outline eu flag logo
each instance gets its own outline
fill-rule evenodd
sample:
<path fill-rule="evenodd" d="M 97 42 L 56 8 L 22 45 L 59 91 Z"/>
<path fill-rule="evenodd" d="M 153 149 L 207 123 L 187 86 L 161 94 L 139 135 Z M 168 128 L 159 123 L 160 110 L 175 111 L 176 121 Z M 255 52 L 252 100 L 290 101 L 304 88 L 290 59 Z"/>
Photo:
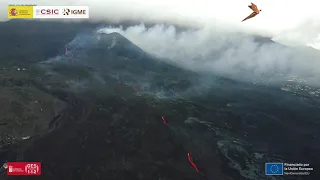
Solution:
<path fill-rule="evenodd" d="M 283 163 L 266 163 L 265 166 L 265 174 L 268 175 L 283 175 Z"/>

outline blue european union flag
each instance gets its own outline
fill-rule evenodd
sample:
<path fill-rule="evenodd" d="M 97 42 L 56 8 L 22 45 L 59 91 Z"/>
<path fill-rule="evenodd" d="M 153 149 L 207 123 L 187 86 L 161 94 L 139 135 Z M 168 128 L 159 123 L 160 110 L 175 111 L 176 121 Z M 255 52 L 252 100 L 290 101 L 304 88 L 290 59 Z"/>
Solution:
<path fill-rule="evenodd" d="M 283 175 L 283 163 L 266 163 L 265 166 L 265 174 L 268 175 Z"/>

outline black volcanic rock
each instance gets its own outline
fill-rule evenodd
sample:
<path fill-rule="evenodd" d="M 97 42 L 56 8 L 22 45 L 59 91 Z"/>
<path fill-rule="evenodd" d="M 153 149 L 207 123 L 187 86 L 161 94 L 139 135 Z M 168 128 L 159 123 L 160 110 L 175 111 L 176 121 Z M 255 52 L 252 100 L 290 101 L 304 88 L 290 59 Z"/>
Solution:
<path fill-rule="evenodd" d="M 196 81 L 200 75 L 181 69 L 151 56 L 119 34 L 115 33 L 101 35 L 100 39 L 89 31 L 75 30 L 71 32 L 49 31 L 46 37 L 50 43 L 60 34 L 59 43 L 62 47 L 40 44 L 49 49 L 41 49 L 33 56 L 29 55 L 38 48 L 37 41 L 29 41 L 30 49 L 25 46 L 16 52 L 21 55 L 25 52 L 32 61 L 41 63 L 23 62 L 32 67 L 27 75 L 21 71 L 3 72 L 1 76 L 1 98 L 4 102 L 1 113 L 16 118 L 11 121 L 0 124 L 0 131 L 16 133 L 22 116 L 31 114 L 34 119 L 28 122 L 37 122 L 45 128 L 37 135 L 0 148 L 0 163 L 7 161 L 41 161 L 43 169 L 40 179 L 57 180 L 101 179 L 116 180 L 138 179 L 197 180 L 207 179 L 217 180 L 268 179 L 264 173 L 264 162 L 299 162 L 308 163 L 315 168 L 320 167 L 319 144 L 319 98 L 285 92 L 277 87 L 260 86 L 211 76 L 204 80 L 209 87 L 198 87 L 201 83 Z M 36 111 L 38 107 L 28 102 L 40 98 L 43 107 L 53 106 L 52 116 L 37 116 L 42 114 Z M 67 46 L 70 52 L 78 55 L 73 57 L 64 56 L 64 35 L 69 33 L 74 37 Z M 45 50 L 59 53 L 60 58 L 51 58 L 47 61 Z M 133 84 L 137 88 L 144 85 L 150 86 L 139 96 L 133 89 Z M 188 160 L 187 153 L 191 153 L 191 158 L 203 174 L 196 172 Z M 9 177 L 2 172 L 3 179 L 34 179 L 34 177 Z M 319 179 L 319 171 L 314 171 L 306 178 Z M 40 39 L 30 29 L 27 39 Z M 157 95 L 174 91 L 179 97 Z M 11 21 L 18 27 L 25 27 L 15 21 Z M 23 94 L 24 92 L 32 93 L 32 98 Z M 52 101 L 61 101 L 63 105 L 52 103 Z M 21 106 L 29 113 L 21 113 Z M 21 132 L 28 132 L 30 125 Z M 167 124 L 163 123 L 162 117 L 166 118 Z M 197 88 L 197 94 L 191 87 Z M 300 179 L 297 175 L 291 179 Z M 64 107 L 61 112 L 58 107 Z M 14 59 L 20 63 L 21 59 Z"/>
<path fill-rule="evenodd" d="M 119 33 L 114 33 L 106 34 L 100 33 L 94 37 L 96 37 L 95 42 L 90 46 L 86 47 L 83 51 L 79 52 L 79 62 L 87 64 L 95 67 L 101 69 L 115 69 L 119 68 L 124 69 L 118 66 L 124 66 L 124 65 L 128 68 L 136 68 L 140 69 L 144 71 L 161 72 L 165 68 L 182 71 L 178 68 L 176 68 L 150 55 L 133 43 Z"/>

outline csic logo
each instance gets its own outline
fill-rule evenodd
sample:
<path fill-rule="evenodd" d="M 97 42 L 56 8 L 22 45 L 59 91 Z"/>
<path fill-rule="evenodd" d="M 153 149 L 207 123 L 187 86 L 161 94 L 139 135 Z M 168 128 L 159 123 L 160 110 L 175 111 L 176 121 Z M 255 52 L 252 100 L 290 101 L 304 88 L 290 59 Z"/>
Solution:
<path fill-rule="evenodd" d="M 59 13 L 59 9 L 37 9 L 36 12 L 38 15 L 58 15 Z"/>
<path fill-rule="evenodd" d="M 86 15 L 86 10 L 82 9 L 82 10 L 77 9 L 79 10 L 72 10 L 68 8 L 64 8 L 66 9 L 63 9 L 63 13 L 62 14 L 66 16 L 69 15 Z"/>
<path fill-rule="evenodd" d="M 10 15 L 13 16 L 17 16 L 18 14 L 18 13 L 17 9 L 13 8 L 11 9 L 10 10 Z"/>

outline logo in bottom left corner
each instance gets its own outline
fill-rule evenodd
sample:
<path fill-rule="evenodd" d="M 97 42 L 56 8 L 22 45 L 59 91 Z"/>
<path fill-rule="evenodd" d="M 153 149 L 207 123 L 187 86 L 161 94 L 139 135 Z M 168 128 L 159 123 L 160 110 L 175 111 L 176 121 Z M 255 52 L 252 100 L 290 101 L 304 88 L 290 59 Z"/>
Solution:
<path fill-rule="evenodd" d="M 8 162 L 7 165 L 7 175 L 12 176 L 37 176 L 41 175 L 41 163 L 39 162 Z"/>

